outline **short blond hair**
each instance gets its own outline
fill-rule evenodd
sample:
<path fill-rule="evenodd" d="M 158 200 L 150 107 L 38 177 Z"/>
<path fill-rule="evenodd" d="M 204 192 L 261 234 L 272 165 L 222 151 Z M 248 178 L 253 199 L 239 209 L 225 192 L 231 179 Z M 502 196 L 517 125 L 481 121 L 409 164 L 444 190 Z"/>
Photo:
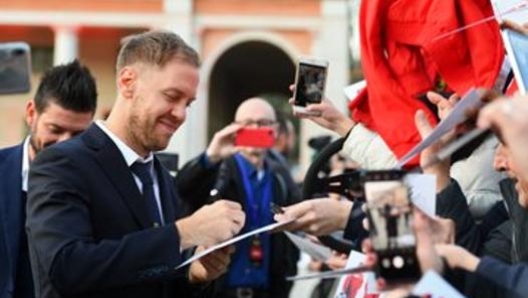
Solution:
<path fill-rule="evenodd" d="M 116 69 L 118 73 L 124 67 L 139 62 L 155 65 L 162 67 L 169 61 L 176 57 L 196 67 L 200 67 L 200 60 L 197 52 L 184 41 L 181 37 L 174 33 L 169 31 L 149 31 L 143 33 L 127 36 L 122 41 L 122 45 L 117 58 Z"/>

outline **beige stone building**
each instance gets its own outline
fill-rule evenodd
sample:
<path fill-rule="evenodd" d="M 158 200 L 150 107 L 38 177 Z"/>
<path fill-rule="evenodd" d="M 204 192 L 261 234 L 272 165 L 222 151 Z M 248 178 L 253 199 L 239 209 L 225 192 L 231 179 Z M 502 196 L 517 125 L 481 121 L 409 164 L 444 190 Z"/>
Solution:
<path fill-rule="evenodd" d="M 19 143 L 26 133 L 23 118 L 26 101 L 32 96 L 42 71 L 53 65 L 72 60 L 77 57 L 91 69 L 97 80 L 99 96 L 98 116 L 111 107 L 115 97 L 114 64 L 121 38 L 131 33 L 160 28 L 174 30 L 198 50 L 203 60 L 198 98 L 189 111 L 187 123 L 179 130 L 167 150 L 179 153 L 183 162 L 204 149 L 213 132 L 230 121 L 238 103 L 249 96 L 262 95 L 286 101 L 290 94 L 288 87 L 294 80 L 295 63 L 299 56 L 317 56 L 328 60 L 330 64 L 327 86 L 327 94 L 336 105 L 345 109 L 346 103 L 342 89 L 349 81 L 348 20 L 348 1 L 344 0 L 15 0 L 0 0 L 0 41 L 26 41 L 31 45 L 33 63 L 32 94 L 0 97 L 0 147 Z M 302 121 L 300 125 L 301 163 L 305 168 L 308 163 L 310 153 L 305 144 L 309 137 L 324 132 L 312 124 Z"/>

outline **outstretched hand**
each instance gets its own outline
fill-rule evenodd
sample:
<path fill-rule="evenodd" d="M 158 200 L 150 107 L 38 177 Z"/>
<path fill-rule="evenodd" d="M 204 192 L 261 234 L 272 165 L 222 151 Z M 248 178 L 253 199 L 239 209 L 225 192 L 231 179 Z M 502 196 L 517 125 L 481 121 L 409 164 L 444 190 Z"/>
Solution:
<path fill-rule="evenodd" d="M 416 254 L 422 273 L 429 270 L 433 270 L 441 273 L 444 270 L 442 261 L 439 254 L 435 251 L 435 244 L 443 237 L 438 234 L 438 227 L 433 227 L 435 220 L 430 218 L 425 214 L 416 208 L 413 211 L 413 228 L 416 238 Z M 377 285 L 379 290 L 388 289 L 395 290 L 394 294 L 404 292 L 409 292 L 413 285 L 408 283 L 402 284 L 398 284 L 390 283 L 382 278 L 377 278 Z M 375 268 L 378 260 L 371 242 L 370 239 L 366 239 L 362 244 L 362 251 L 366 254 L 365 265 Z"/>
<path fill-rule="evenodd" d="M 305 109 L 308 113 L 299 113 L 294 111 L 294 116 L 305 119 L 309 119 L 320 126 L 335 132 L 344 137 L 356 124 L 352 119 L 337 109 L 332 103 L 332 102 L 325 98 L 321 102 L 307 105 Z M 289 98 L 289 103 L 294 106 L 294 98 Z M 290 89 L 292 92 L 295 86 L 291 85 Z"/>
<path fill-rule="evenodd" d="M 281 230 L 296 231 L 303 231 L 309 234 L 317 236 L 323 235 L 327 235 L 335 231 L 344 229 L 348 220 L 352 206 L 352 202 L 348 201 L 340 201 L 324 198 L 326 199 L 315 199 L 304 201 L 288 207 L 284 207 L 284 213 L 275 215 L 275 220 L 280 222 L 286 220 L 295 219 L 293 222 L 282 227 Z"/>
<path fill-rule="evenodd" d="M 450 132 L 438 140 L 438 141 L 422 151 L 420 157 L 420 164 L 424 172 L 425 173 L 435 175 L 437 180 L 437 192 L 439 192 L 449 185 L 450 181 L 450 161 L 449 159 L 439 162 L 434 163 L 436 158 L 436 154 L 454 137 L 454 132 Z M 422 138 L 422 140 L 428 137 L 433 132 L 433 127 L 422 110 L 418 110 L 415 115 L 415 124 L 418 131 Z"/>

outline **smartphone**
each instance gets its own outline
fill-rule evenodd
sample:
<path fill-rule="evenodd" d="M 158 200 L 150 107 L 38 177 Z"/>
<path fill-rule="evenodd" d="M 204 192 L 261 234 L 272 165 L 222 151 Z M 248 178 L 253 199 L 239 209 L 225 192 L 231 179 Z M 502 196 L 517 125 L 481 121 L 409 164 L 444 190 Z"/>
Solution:
<path fill-rule="evenodd" d="M 405 172 L 398 170 L 391 170 L 387 171 L 369 171 L 365 173 L 363 179 L 369 225 L 370 238 L 378 259 L 377 274 L 389 282 L 395 281 L 400 282 L 416 280 L 421 276 L 420 267 L 416 255 L 416 238 L 412 226 L 413 217 L 412 206 L 409 195 L 409 189 L 404 180 Z"/>
<path fill-rule="evenodd" d="M 261 127 L 259 128 L 241 128 L 236 134 L 234 142 L 235 146 L 248 147 L 267 148 L 272 148 L 275 142 L 275 133 L 273 128 L 269 127 Z"/>
<path fill-rule="evenodd" d="M 25 93 L 30 91 L 30 75 L 31 71 L 30 62 L 30 48 L 28 44 L 23 42 L 11 42 L 7 43 L 0 43 L 0 94 L 10 94 Z"/>
<path fill-rule="evenodd" d="M 328 66 L 328 62 L 324 60 L 304 57 L 299 60 L 296 75 L 294 93 L 294 103 L 293 110 L 297 113 L 311 114 L 306 109 L 307 105 L 321 102 L 324 96 Z"/>

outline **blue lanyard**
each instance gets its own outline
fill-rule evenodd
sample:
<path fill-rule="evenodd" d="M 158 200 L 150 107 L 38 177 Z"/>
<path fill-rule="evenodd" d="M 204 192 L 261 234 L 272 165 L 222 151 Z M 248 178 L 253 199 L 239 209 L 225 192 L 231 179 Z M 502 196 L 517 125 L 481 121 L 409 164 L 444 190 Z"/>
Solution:
<path fill-rule="evenodd" d="M 246 203 L 251 219 L 250 223 L 256 227 L 260 227 L 265 225 L 265 216 L 259 216 L 258 205 L 262 211 L 266 212 L 268 210 L 266 208 L 270 206 L 271 200 L 271 176 L 266 172 L 263 178 L 264 180 L 263 190 L 260 202 L 256 202 L 254 191 L 250 179 L 245 163 L 248 163 L 244 159 L 239 153 L 234 156 L 238 167 L 240 171 L 243 184 L 246 195 Z M 262 212 L 261 215 L 265 215 Z"/>

